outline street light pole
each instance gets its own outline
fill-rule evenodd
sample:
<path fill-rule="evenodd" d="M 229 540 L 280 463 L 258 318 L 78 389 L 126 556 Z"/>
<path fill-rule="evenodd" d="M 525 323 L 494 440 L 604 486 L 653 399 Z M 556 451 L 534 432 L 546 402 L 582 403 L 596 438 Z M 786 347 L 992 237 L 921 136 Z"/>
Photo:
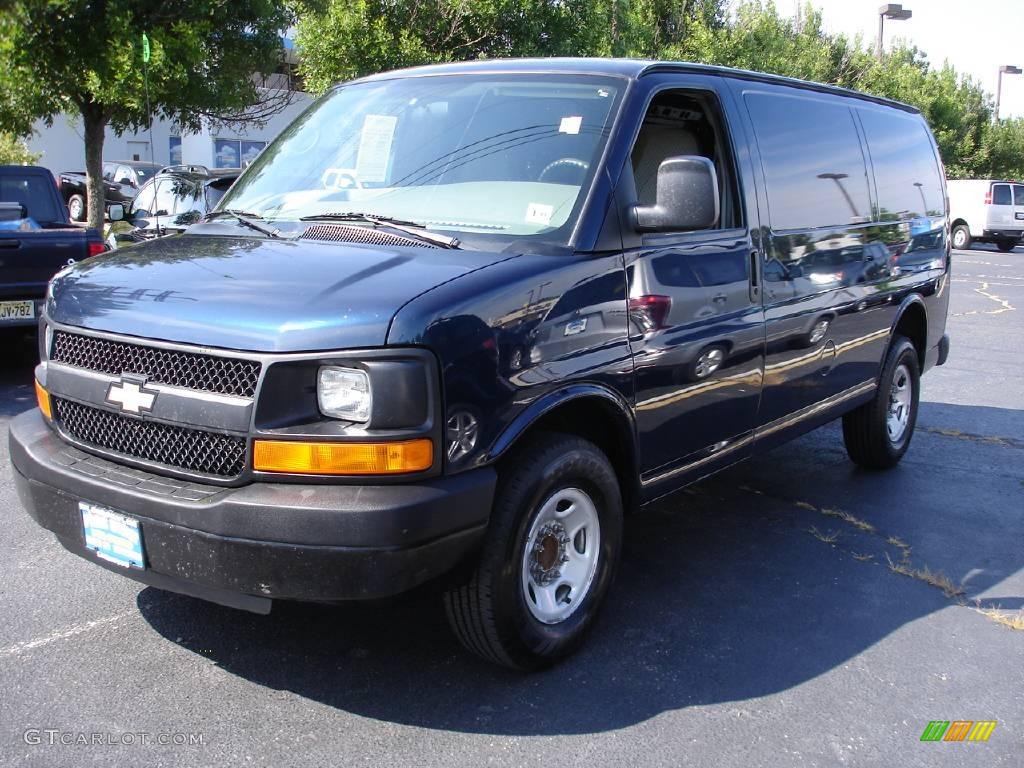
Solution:
<path fill-rule="evenodd" d="M 883 57 L 883 43 L 884 19 L 897 20 L 909 20 L 912 16 L 912 11 L 909 9 L 904 9 L 901 4 L 890 3 L 880 7 L 878 12 L 879 18 L 878 31 L 876 47 L 876 56 L 881 61 Z"/>
<path fill-rule="evenodd" d="M 994 117 L 996 123 L 1000 118 L 1001 93 L 1003 74 L 1019 75 L 1024 72 L 1021 68 L 1011 65 L 1001 65 L 999 71 L 995 107 L 995 113 Z"/>

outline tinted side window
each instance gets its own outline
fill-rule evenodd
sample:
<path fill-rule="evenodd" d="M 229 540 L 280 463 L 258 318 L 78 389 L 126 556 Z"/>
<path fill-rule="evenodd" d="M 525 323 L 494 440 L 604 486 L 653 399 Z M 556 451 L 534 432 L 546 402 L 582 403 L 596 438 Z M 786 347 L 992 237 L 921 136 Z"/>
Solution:
<path fill-rule="evenodd" d="M 891 109 L 859 108 L 874 172 L 879 208 L 876 220 L 942 215 L 943 203 L 942 184 L 932 145 L 922 121 L 919 117 Z"/>
<path fill-rule="evenodd" d="M 769 215 L 773 230 L 800 229 L 846 225 L 867 220 L 870 210 L 866 167 L 851 108 L 841 102 L 801 96 L 747 92 L 744 97 L 752 121 L 766 179 Z"/>
<path fill-rule="evenodd" d="M 1014 199 L 1014 206 L 1024 206 L 1024 186 L 1020 185 L 1014 185 L 1013 189 Z"/>
<path fill-rule="evenodd" d="M 993 184 L 992 205 L 1012 205 L 1011 197 L 1010 185 L 1006 184 Z"/>

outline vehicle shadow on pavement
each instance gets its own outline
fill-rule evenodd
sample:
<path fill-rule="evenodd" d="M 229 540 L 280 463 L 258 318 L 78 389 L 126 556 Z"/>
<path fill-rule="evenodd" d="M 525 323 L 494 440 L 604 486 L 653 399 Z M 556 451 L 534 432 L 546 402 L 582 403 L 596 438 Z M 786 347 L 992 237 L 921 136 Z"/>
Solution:
<path fill-rule="evenodd" d="M 4 393 L 0 400 L 0 417 L 10 417 L 36 406 L 35 392 L 33 386 L 33 370 L 38 360 L 38 344 L 36 329 L 7 328 L 0 330 L 0 349 L 3 349 L 3 362 L 0 366 L 0 393 Z"/>
<path fill-rule="evenodd" d="M 462 651 L 446 625 L 439 599 L 431 591 L 388 603 L 336 607 L 278 605 L 270 616 L 257 616 L 148 588 L 139 593 L 138 608 L 157 633 L 244 679 L 366 717 L 428 728 L 501 735 L 545 735 L 599 732 L 625 727 L 681 707 L 747 700 L 795 687 L 846 663 L 908 623 L 946 608 L 973 633 L 1004 632 L 1010 643 L 1022 638 L 973 611 L 974 600 L 1021 571 L 1024 524 L 1008 500 L 1021 497 L 1023 444 L 1004 436 L 1024 434 L 1024 412 L 924 403 L 914 447 L 899 468 L 887 473 L 862 472 L 847 461 L 835 424 L 703 482 L 628 520 L 622 567 L 607 609 L 583 650 L 549 672 L 523 676 L 495 668 Z M 902 562 L 910 573 L 925 566 L 963 585 L 964 595 L 950 597 L 934 586 L 892 570 Z M 978 604 L 1009 609 L 1024 606 L 1022 595 L 999 595 Z"/>

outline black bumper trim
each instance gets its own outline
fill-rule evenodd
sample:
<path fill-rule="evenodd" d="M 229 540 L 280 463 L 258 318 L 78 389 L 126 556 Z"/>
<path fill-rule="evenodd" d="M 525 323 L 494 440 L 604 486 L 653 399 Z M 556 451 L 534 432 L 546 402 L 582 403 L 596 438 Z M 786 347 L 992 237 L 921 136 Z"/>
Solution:
<path fill-rule="evenodd" d="M 319 602 L 386 597 L 408 590 L 455 567 L 474 551 L 486 527 L 497 477 L 488 467 L 412 485 L 370 486 L 276 484 L 262 483 L 219 491 L 199 501 L 146 489 L 168 479 L 155 475 L 139 485 L 119 484 L 97 473 L 94 459 L 67 466 L 67 447 L 34 410 L 10 421 L 10 448 L 17 491 L 30 515 L 71 551 L 95 562 L 99 559 L 85 547 L 78 504 L 79 499 L 107 506 L 140 519 L 147 571 L 131 571 L 101 563 L 110 569 L 147 584 L 258 612 L 270 609 L 264 601 L 271 598 Z"/>

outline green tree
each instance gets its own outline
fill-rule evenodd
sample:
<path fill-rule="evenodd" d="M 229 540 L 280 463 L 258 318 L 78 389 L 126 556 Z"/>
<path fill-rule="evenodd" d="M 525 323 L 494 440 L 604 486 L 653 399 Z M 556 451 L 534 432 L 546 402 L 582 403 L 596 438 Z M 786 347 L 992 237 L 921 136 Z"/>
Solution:
<path fill-rule="evenodd" d="M 23 140 L 9 133 L 0 132 L 0 164 L 31 165 L 36 163 L 42 155 L 31 152 Z"/>
<path fill-rule="evenodd" d="M 366 74 L 420 64 L 500 57 L 549 56 L 656 56 L 665 45 L 689 35 L 693 29 L 716 28 L 724 23 L 726 0 L 472 0 L 330 0 L 323 11 L 304 15 L 298 26 L 298 44 L 302 52 L 301 69 L 309 89 L 318 94 L 337 82 Z"/>
<path fill-rule="evenodd" d="M 252 74 L 273 72 L 281 54 L 280 34 L 294 22 L 296 7 L 271 0 L 237 0 L 216 4 L 200 0 L 149 2 L 142 0 L 10 0 L 0 12 L 0 128 L 23 136 L 38 118 L 50 123 L 58 113 L 80 115 L 84 129 L 89 226 L 101 227 L 104 213 L 101 175 L 104 134 L 108 124 L 118 133 L 145 127 L 154 115 L 176 120 L 185 130 L 197 130 L 205 118 L 236 120 L 245 109 L 262 104 L 265 116 L 284 105 L 279 98 L 268 104 Z M 141 39 L 146 32 L 151 45 L 151 59 L 144 69 Z M 148 101 L 143 69 L 148 76 Z"/>

